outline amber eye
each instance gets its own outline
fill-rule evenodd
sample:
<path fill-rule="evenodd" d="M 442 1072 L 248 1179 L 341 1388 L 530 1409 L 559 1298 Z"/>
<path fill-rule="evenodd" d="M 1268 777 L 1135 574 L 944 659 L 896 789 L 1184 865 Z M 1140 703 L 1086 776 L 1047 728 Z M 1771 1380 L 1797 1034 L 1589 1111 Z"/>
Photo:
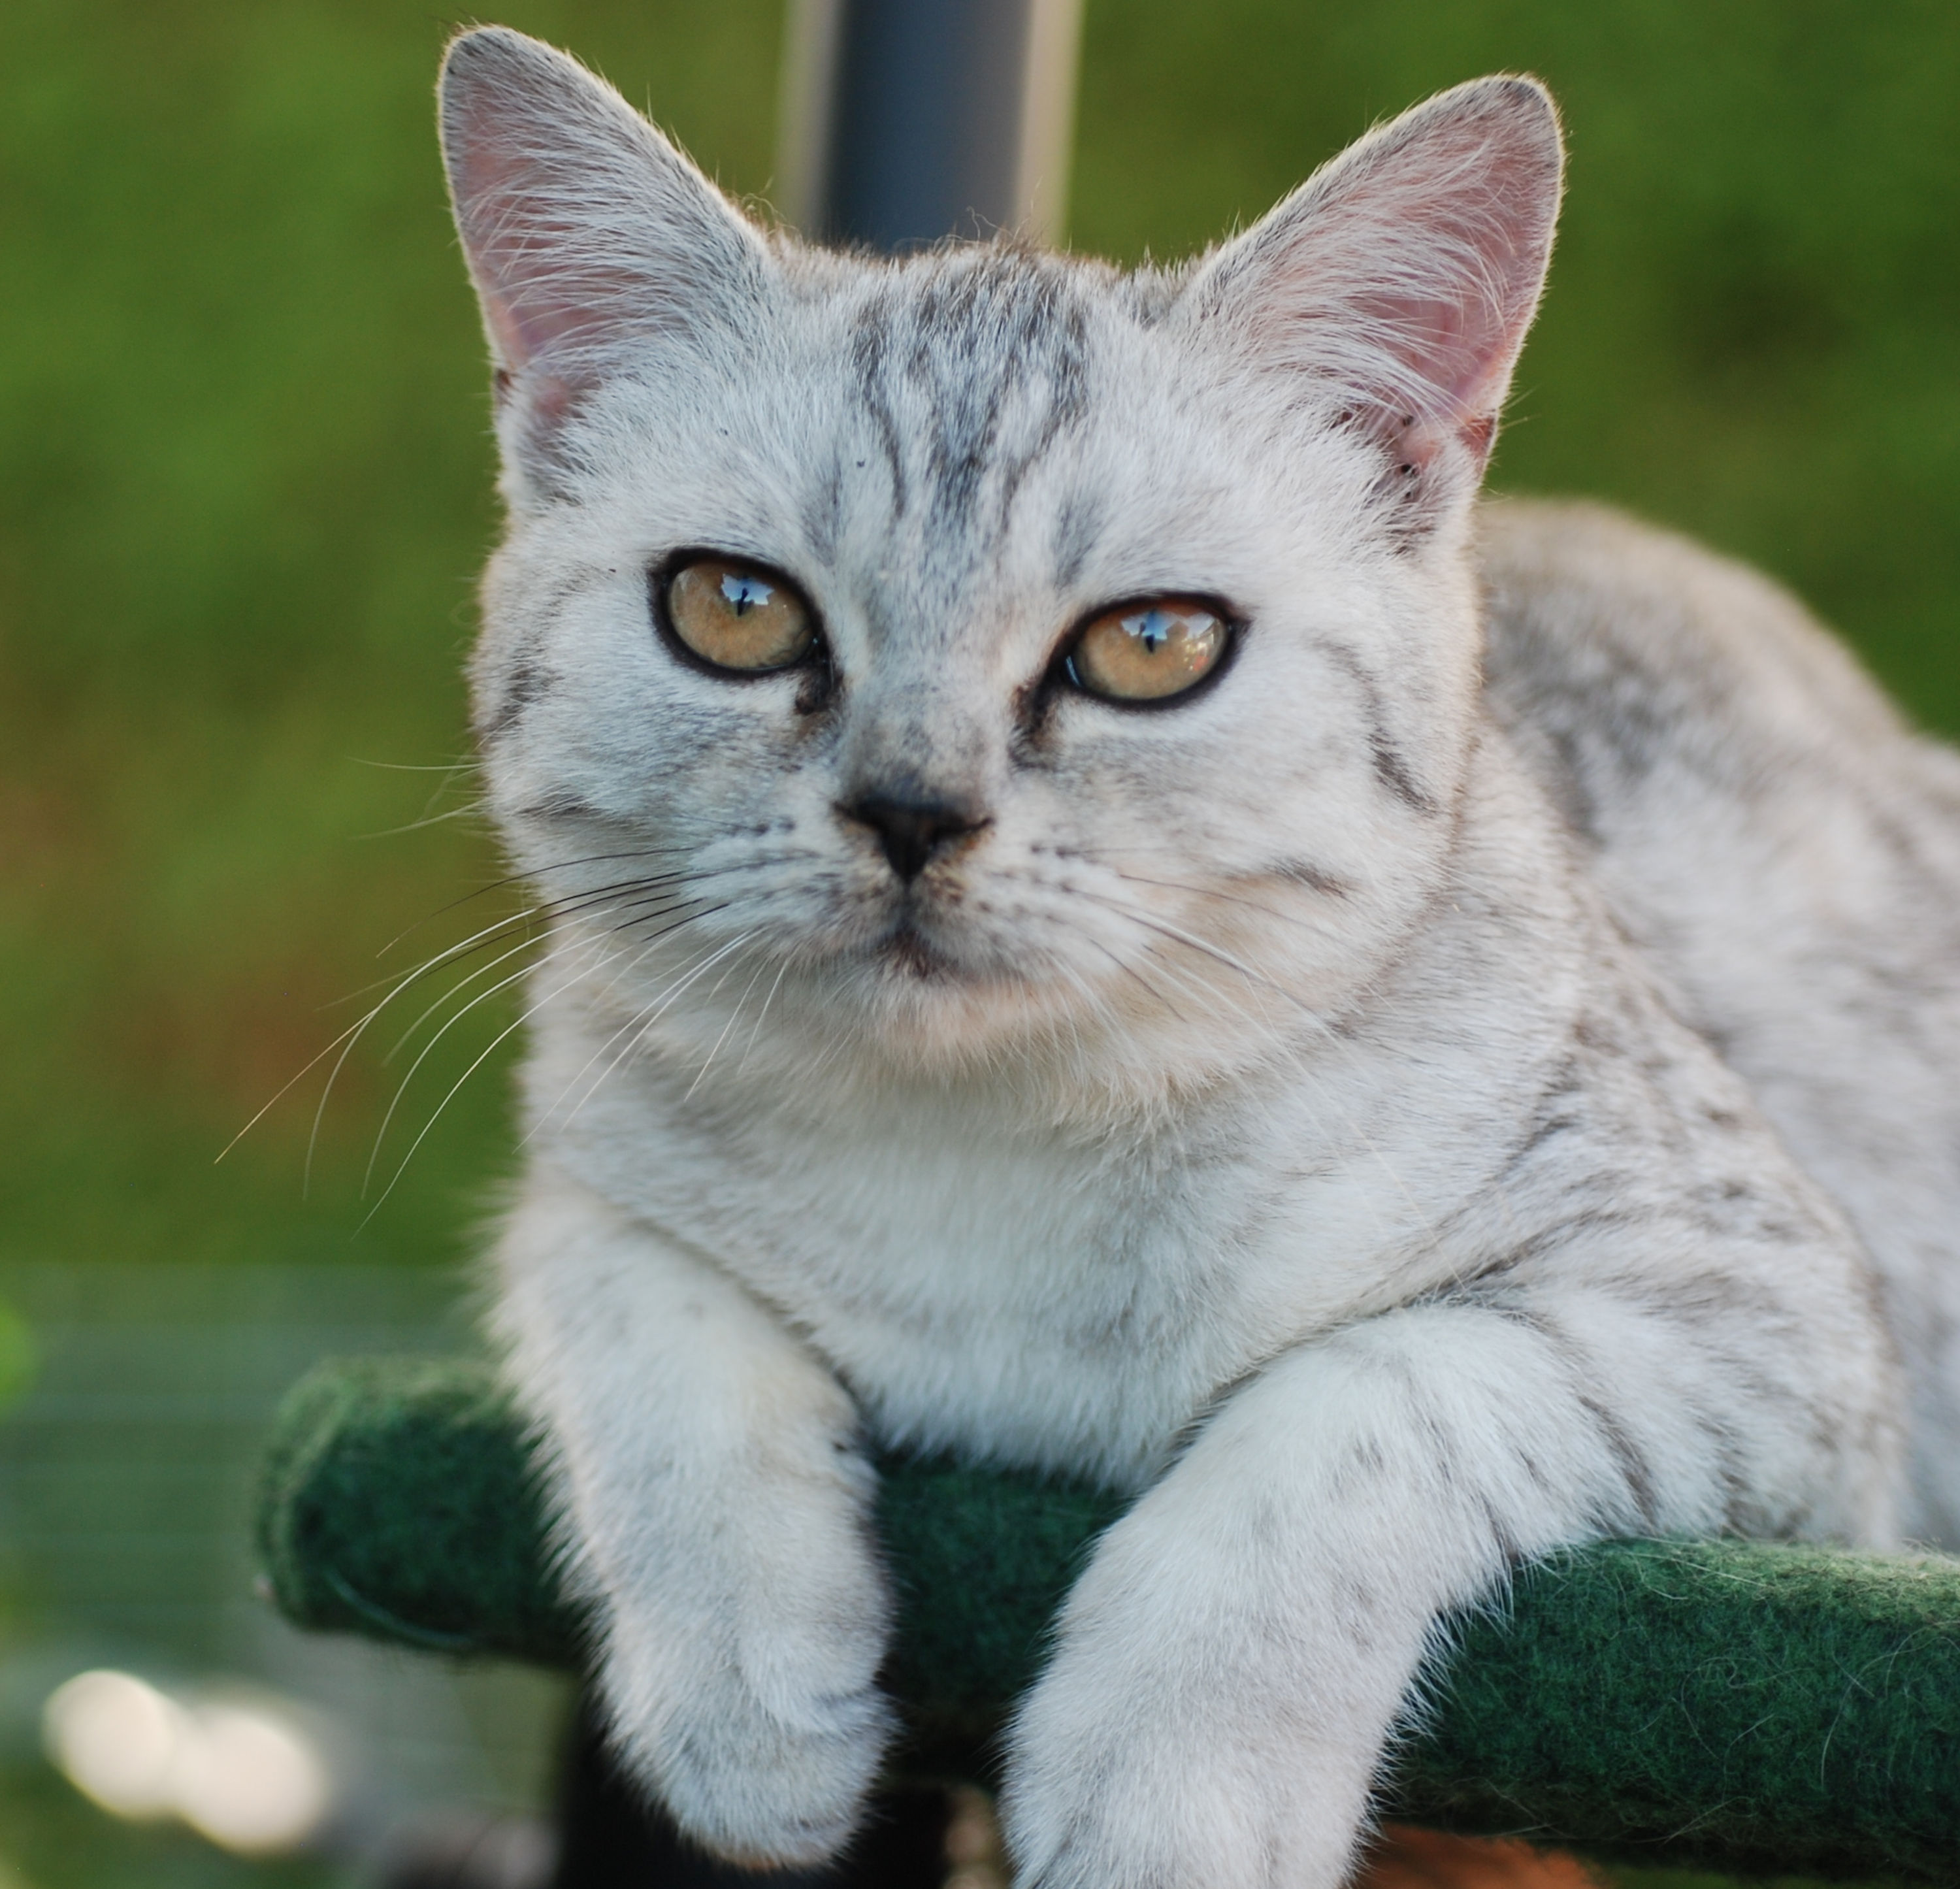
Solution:
<path fill-rule="evenodd" d="M 1227 649 L 1230 632 L 1227 623 L 1215 609 L 1192 597 L 1163 597 L 1117 607 L 1092 620 L 1080 635 L 1066 661 L 1069 680 L 1088 693 L 1113 701 L 1138 703 L 1166 701 L 1194 687 L 1214 670 Z"/>
<path fill-rule="evenodd" d="M 789 583 L 772 572 L 729 559 L 703 556 L 679 565 L 666 579 L 663 598 L 666 616 L 674 636 L 692 654 L 713 667 L 738 672 L 760 673 L 792 667 L 806 658 L 817 645 L 817 632 L 810 608 Z"/>

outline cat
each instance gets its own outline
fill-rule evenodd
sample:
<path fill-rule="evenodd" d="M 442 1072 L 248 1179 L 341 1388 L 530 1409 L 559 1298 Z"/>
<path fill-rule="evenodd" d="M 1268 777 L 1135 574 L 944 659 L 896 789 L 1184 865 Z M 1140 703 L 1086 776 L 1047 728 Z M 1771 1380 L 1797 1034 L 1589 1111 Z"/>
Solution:
<path fill-rule="evenodd" d="M 492 352 L 508 533 L 486 575 L 473 693 L 489 806 L 550 922 L 530 987 L 521 1101 L 528 1167 L 496 1241 L 495 1330 L 542 1445 L 618 1754 L 695 1839 L 740 1862 L 813 1863 L 848 1841 L 896 1725 L 876 1683 L 892 1609 L 870 1525 L 874 1447 L 1087 1476 L 1135 1496 L 1083 1570 L 1006 1741 L 1003 1816 L 1023 1889 L 1333 1889 L 1355 1858 L 1375 1778 L 1449 1612 L 1492 1595 L 1520 1561 L 1601 1536 L 1739 1533 L 1882 1545 L 1960 1527 L 1952 1359 L 1960 770 L 1907 733 L 1846 658 L 1762 579 L 1610 514 L 1476 497 L 1549 256 L 1563 172 L 1556 112 L 1535 81 L 1501 76 L 1456 88 L 1371 133 L 1246 231 L 1183 266 L 1126 272 L 998 241 L 892 259 L 828 252 L 750 221 L 602 81 L 534 40 L 492 27 L 452 43 L 440 90 L 445 161 Z"/>

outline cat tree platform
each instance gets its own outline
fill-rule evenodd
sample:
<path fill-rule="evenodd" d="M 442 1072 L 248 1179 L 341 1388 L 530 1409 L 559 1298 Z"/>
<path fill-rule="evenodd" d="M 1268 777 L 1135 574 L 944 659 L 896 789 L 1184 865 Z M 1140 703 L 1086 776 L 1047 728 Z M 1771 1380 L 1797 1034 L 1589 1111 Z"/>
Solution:
<path fill-rule="evenodd" d="M 1394 1820 L 1466 1833 L 1519 1835 L 1643 1864 L 1960 1883 L 1960 1559 L 1857 1556 L 1775 1543 L 1620 1542 L 1569 1553 L 1520 1572 L 1507 1601 L 1455 1623 L 1450 1655 L 1428 1675 L 1430 1722 L 1398 1747 L 1384 1808 Z M 293 1622 L 455 1655 L 496 1655 L 575 1669 L 582 1664 L 580 1620 L 556 1592 L 525 1440 L 491 1372 L 482 1365 L 386 1359 L 326 1364 L 295 1387 L 278 1417 L 258 1513 L 260 1551 L 276 1602 Z M 931 1461 L 885 1464 L 879 1518 L 902 1608 L 888 1680 L 910 1727 L 900 1768 L 921 1776 L 984 1780 L 1007 1708 L 1037 1671 L 1046 1627 L 1094 1537 L 1122 1505 L 1095 1492 Z"/>

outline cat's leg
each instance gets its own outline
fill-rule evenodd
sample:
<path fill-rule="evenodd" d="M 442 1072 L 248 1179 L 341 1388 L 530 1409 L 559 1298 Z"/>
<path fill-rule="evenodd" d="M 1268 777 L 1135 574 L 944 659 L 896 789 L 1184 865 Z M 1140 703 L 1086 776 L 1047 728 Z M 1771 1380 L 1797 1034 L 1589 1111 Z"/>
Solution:
<path fill-rule="evenodd" d="M 655 1237 L 578 1186 L 534 1174 L 498 1249 L 501 1291 L 495 1320 L 520 1400 L 549 1448 L 573 1584 L 593 1604 L 600 1638 L 599 1679 L 616 1749 L 692 1837 L 740 1861 L 807 1863 L 828 1856 L 848 1836 L 877 1770 L 892 1718 L 873 1680 L 888 1636 L 890 1604 L 871 1534 L 873 1473 L 856 1447 L 854 1407 L 835 1378 L 773 1317 L 712 1265 Z"/>
<path fill-rule="evenodd" d="M 1490 1594 L 1516 1560 L 1605 1534 L 1715 1531 L 1730 1519 L 1738 1476 L 1789 1526 L 1855 1477 L 1816 1457 L 1816 1428 L 1844 1411 L 1740 1407 L 1743 1396 L 1681 1332 L 1615 1308 L 1577 1307 L 1566 1330 L 1532 1314 L 1439 1303 L 1377 1317 L 1284 1355 L 1230 1397 L 1166 1475 L 1104 1538 L 1064 1610 L 1055 1658 L 1022 1706 L 1013 1733 L 1004 1813 L 1020 1889 L 1336 1889 L 1354 1861 L 1379 1762 L 1443 1613 Z M 1839 1527 L 1883 1529 L 1888 1473 L 1882 1390 L 1874 1388 L 1872 1518 L 1844 1517 Z M 1588 1327 L 1619 1342 L 1576 1346 L 1570 1330 Z"/>

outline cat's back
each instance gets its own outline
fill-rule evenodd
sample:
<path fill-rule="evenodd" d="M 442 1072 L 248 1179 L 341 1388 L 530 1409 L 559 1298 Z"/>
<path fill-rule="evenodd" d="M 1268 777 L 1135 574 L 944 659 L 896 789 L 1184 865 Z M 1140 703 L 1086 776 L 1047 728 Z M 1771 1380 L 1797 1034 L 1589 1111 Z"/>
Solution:
<path fill-rule="evenodd" d="M 1787 1143 L 1849 1212 L 1885 1276 L 1891 1319 L 1913 1378 L 1922 1526 L 1960 1540 L 1960 755 L 1915 736 L 1850 655 L 1787 594 L 1755 572 L 1599 506 L 1500 500 L 1484 507 L 1478 527 L 1488 616 L 1488 692 L 1492 709 L 1567 818 L 1619 920 L 1651 954 L 1688 1015 L 1751 1084 Z"/>
<path fill-rule="evenodd" d="M 1690 990 L 1711 988 L 1735 968 L 1736 944 L 1752 939 L 1761 961 L 1883 984 L 1897 1002 L 1867 1021 L 1904 1021 L 1916 1035 L 1960 988 L 1960 753 L 1915 734 L 1845 648 L 1785 591 L 1750 568 L 1598 505 L 1501 499 L 1482 507 L 1478 533 L 1488 623 L 1487 694 L 1492 709 L 1558 803 L 1640 938 L 1690 976 Z"/>
<path fill-rule="evenodd" d="M 1846 782 L 1876 772 L 1948 797 L 1960 811 L 1960 757 L 1911 736 L 1894 708 L 1843 646 L 1789 594 L 1756 570 L 1602 505 L 1585 502 L 1494 499 L 1481 505 L 1476 528 L 1491 636 L 1487 673 L 1493 703 L 1506 720 L 1568 747 L 1579 775 L 1569 785 L 1599 795 L 1599 805 L 1568 804 L 1583 832 L 1634 788 L 1664 788 L 1686 773 L 1706 785 L 1769 793 L 1791 786 L 1790 769 Z"/>

